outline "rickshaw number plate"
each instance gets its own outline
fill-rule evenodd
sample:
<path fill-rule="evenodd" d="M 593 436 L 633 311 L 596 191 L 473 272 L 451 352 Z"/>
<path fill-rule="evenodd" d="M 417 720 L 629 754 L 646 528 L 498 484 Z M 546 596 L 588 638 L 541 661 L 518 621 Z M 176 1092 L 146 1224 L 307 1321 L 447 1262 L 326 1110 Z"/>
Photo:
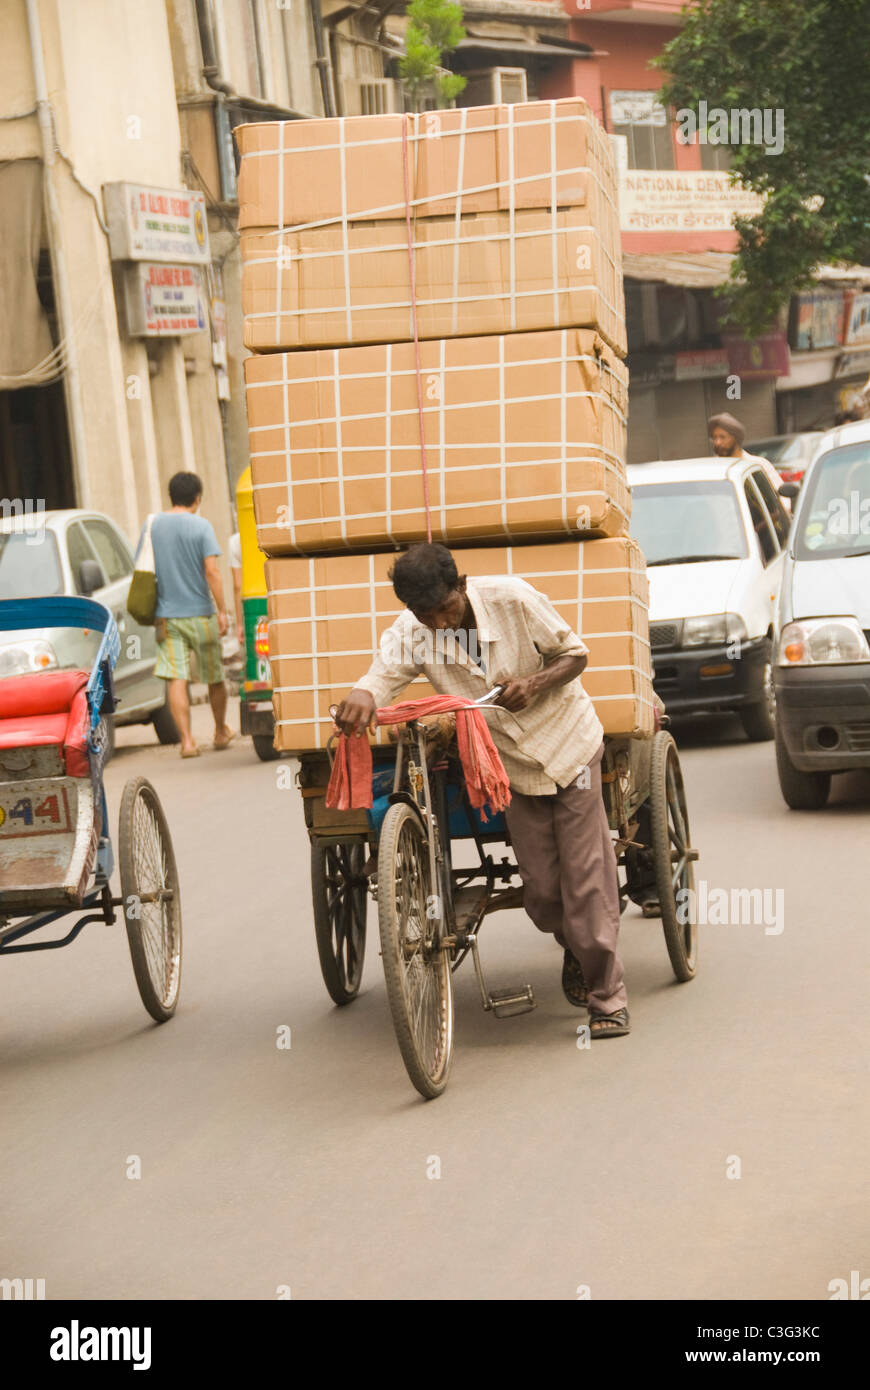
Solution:
<path fill-rule="evenodd" d="M 19 839 L 38 835 L 67 833 L 73 829 L 66 786 L 47 780 L 43 782 L 33 782 L 10 784 L 0 787 L 0 840 Z"/>

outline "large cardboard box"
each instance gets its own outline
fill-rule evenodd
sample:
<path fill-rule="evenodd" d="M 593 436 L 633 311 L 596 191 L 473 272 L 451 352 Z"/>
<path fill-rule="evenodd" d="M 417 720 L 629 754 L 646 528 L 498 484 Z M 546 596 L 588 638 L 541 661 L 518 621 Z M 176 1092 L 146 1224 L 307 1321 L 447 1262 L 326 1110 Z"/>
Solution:
<path fill-rule="evenodd" d="M 561 331 L 433 341 L 420 344 L 426 469 L 424 476 L 415 351 L 410 344 L 251 356 L 245 362 L 254 502 L 260 549 L 271 555 L 378 548 L 426 539 L 425 486 L 429 497 L 433 538 L 448 544 L 535 537 L 622 534 L 627 528 L 630 500 L 624 469 L 627 375 L 624 365 L 593 330 Z"/>
<path fill-rule="evenodd" d="M 240 227 L 283 228 L 366 219 L 403 218 L 407 207 L 418 217 L 537 208 L 577 207 L 590 202 L 590 185 L 597 183 L 616 214 L 617 198 L 615 166 L 608 139 L 585 102 L 578 98 L 408 114 L 262 123 L 238 126 L 235 132 L 242 158 L 239 180 Z"/>
<path fill-rule="evenodd" d="M 266 565 L 271 662 L 277 746 L 288 753 L 324 747 L 334 729 L 328 706 L 339 703 L 368 668 L 382 635 L 402 610 L 387 575 L 394 558 L 386 553 L 352 556 L 272 559 Z M 608 735 L 645 736 L 653 731 L 653 703 L 648 623 L 648 586 L 643 555 L 632 538 L 471 549 L 455 552 L 460 572 L 473 576 L 513 573 L 546 594 L 590 648 L 589 664 L 582 679 Z M 408 688 L 408 699 L 432 693 L 429 684 L 421 677 Z"/>
<path fill-rule="evenodd" d="M 595 328 L 623 356 L 626 346 L 619 227 L 600 196 L 581 208 L 555 211 L 524 210 L 417 220 L 412 229 L 414 292 L 412 300 L 408 232 L 404 221 L 350 223 L 305 231 L 243 231 L 241 240 L 244 341 L 248 349 L 267 350 L 407 341 L 414 338 L 414 302 L 420 339 L 491 334 L 577 326 Z"/>

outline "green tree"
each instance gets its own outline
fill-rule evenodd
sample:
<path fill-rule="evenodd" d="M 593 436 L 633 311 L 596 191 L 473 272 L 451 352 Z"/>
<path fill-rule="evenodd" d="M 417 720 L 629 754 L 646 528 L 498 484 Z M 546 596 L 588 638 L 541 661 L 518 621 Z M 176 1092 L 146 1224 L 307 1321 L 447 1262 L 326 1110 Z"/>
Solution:
<path fill-rule="evenodd" d="M 667 75 L 660 99 L 678 109 L 698 111 L 701 100 L 711 110 L 758 109 L 782 113 L 784 140 L 781 154 L 767 153 L 762 142 L 732 145 L 732 173 L 745 186 L 766 197 L 759 215 L 736 220 L 739 244 L 728 289 L 733 319 L 751 336 L 765 330 L 794 291 L 813 284 L 813 269 L 820 264 L 869 264 L 870 253 L 870 0 L 693 0 L 684 11 L 685 25 L 655 62 Z"/>
<path fill-rule="evenodd" d="M 465 36 L 461 5 L 450 0 L 411 0 L 406 11 L 409 21 L 406 31 L 406 53 L 400 61 L 400 72 L 416 109 L 425 88 L 432 84 L 442 104 L 450 104 L 466 85 L 466 79 L 461 75 L 450 73 L 439 73 L 443 55 L 455 49 Z"/>

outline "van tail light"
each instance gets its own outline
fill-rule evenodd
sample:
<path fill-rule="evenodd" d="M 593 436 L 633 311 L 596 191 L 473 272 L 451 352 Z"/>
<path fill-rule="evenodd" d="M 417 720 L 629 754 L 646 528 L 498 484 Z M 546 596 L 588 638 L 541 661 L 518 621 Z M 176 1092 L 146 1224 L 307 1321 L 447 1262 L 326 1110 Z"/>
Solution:
<path fill-rule="evenodd" d="M 269 644 L 268 619 L 264 617 L 257 620 L 254 636 L 254 649 L 257 656 L 268 658 L 269 654 Z"/>

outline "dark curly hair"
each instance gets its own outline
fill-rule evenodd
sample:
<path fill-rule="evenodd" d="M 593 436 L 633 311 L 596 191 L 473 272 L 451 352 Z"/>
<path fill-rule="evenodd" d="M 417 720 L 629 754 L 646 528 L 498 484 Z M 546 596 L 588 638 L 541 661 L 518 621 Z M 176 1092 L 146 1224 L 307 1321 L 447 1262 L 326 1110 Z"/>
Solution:
<path fill-rule="evenodd" d="M 427 613 L 438 607 L 458 585 L 459 577 L 455 562 L 451 553 L 445 546 L 437 543 L 423 543 L 414 546 L 400 556 L 389 573 L 396 596 L 413 612 Z"/>

